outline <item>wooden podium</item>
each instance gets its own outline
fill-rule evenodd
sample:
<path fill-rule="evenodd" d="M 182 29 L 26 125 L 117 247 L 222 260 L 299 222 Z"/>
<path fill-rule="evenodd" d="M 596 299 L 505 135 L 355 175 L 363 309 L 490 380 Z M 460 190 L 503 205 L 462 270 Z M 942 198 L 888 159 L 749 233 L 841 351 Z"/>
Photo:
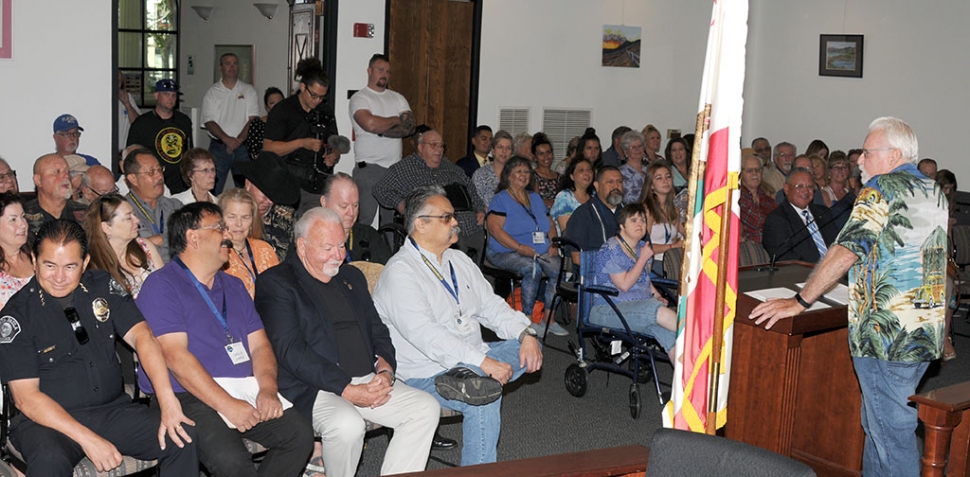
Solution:
<path fill-rule="evenodd" d="M 784 262 L 774 272 L 752 267 L 739 270 L 739 291 L 735 324 L 727 422 L 723 430 L 723 436 L 770 450 L 806 463 L 820 476 L 861 476 L 864 432 L 860 423 L 861 393 L 848 350 L 846 307 L 822 298 L 831 308 L 806 313 L 778 322 L 768 331 L 747 318 L 760 301 L 745 294 L 746 291 L 782 287 L 798 290 L 795 284 L 806 282 L 813 265 L 800 262 Z"/>

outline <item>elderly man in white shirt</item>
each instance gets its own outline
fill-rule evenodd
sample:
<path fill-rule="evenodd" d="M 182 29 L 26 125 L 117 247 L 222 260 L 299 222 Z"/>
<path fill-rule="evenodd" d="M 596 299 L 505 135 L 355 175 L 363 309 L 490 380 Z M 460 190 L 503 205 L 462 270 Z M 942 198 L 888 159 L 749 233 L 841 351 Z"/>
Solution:
<path fill-rule="evenodd" d="M 448 248 L 458 240 L 458 226 L 453 208 L 440 186 L 418 188 L 406 199 L 405 212 L 409 238 L 401 249 L 387 264 L 375 289 L 374 301 L 381 318 L 388 326 L 398 359 L 397 376 L 413 387 L 433 394 L 442 406 L 464 414 L 462 466 L 496 461 L 497 444 L 501 427 L 500 411 L 502 387 L 525 373 L 540 370 L 542 363 L 541 348 L 526 316 L 514 310 L 502 299 L 495 295 L 476 264 L 465 253 Z M 488 344 L 483 341 L 479 324 L 488 327 L 503 341 Z"/>

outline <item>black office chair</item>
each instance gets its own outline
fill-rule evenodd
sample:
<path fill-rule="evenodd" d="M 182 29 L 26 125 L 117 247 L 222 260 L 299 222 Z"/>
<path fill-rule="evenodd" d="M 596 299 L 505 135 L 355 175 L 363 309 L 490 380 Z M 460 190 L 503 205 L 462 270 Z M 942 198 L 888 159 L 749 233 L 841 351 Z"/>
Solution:
<path fill-rule="evenodd" d="M 747 444 L 716 436 L 671 429 L 659 429 L 654 435 L 650 450 L 650 455 L 645 477 L 711 477 L 734 476 L 757 477 L 813 477 L 817 474 L 807 465 L 775 453 Z"/>
<path fill-rule="evenodd" d="M 494 292 L 504 299 L 514 295 L 515 289 L 521 286 L 522 277 L 519 273 L 493 266 L 485 257 L 490 237 L 487 228 L 483 228 L 485 236 L 483 247 L 483 251 L 479 255 L 479 267 L 484 275 L 493 279 L 494 283 Z"/>
<path fill-rule="evenodd" d="M 392 222 L 381 226 L 378 230 L 378 232 L 385 241 L 391 251 L 392 255 L 398 252 L 408 237 L 407 229 L 401 224 Z"/>

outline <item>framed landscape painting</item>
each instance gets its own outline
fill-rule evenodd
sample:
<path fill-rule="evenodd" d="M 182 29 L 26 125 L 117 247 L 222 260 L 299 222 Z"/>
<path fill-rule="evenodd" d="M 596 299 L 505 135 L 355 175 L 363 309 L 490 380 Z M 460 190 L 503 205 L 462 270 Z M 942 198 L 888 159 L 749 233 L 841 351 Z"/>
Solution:
<path fill-rule="evenodd" d="M 836 76 L 862 78 L 863 74 L 863 62 L 864 42 L 863 35 L 831 35 L 821 34 L 820 38 L 819 63 L 819 76 Z"/>

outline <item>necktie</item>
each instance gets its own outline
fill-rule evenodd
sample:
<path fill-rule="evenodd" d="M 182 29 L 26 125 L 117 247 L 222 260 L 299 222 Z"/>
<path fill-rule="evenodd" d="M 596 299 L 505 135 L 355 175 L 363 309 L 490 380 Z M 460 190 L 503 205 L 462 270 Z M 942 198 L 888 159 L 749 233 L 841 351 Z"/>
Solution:
<path fill-rule="evenodd" d="M 827 248 L 823 238 L 817 225 L 807 210 L 803 210 L 802 214 L 807 224 L 808 230 L 812 238 L 819 253 L 819 259 L 823 258 L 827 251 Z"/>

